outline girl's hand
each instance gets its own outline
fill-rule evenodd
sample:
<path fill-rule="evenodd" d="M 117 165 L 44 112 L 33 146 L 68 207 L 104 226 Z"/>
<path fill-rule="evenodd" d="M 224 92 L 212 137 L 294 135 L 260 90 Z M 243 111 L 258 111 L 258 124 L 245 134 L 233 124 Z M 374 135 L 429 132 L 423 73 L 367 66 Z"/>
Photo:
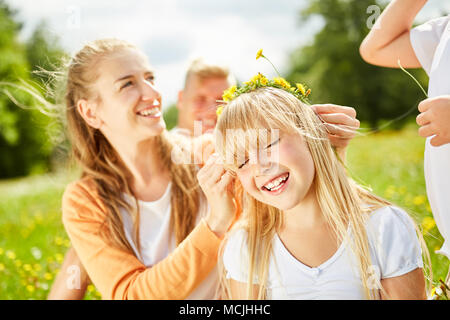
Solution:
<path fill-rule="evenodd" d="M 198 181 L 207 199 L 211 209 L 206 218 L 205 219 L 210 229 L 220 237 L 224 235 L 229 228 L 234 218 L 236 206 L 233 200 L 233 187 L 234 177 L 224 169 L 217 154 L 212 154 L 197 174 Z"/>
<path fill-rule="evenodd" d="M 440 96 L 423 100 L 419 105 L 418 108 L 421 113 L 416 119 L 418 125 L 420 126 L 419 131 L 419 135 L 425 138 L 434 135 L 430 142 L 431 146 L 439 146 L 450 143 L 450 94 L 445 96 Z"/>

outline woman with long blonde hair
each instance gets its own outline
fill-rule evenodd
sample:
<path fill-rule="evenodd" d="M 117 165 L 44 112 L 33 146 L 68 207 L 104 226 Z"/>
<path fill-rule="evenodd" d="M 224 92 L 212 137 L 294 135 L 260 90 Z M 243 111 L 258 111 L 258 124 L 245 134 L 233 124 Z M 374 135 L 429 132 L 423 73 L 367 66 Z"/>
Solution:
<path fill-rule="evenodd" d="M 143 53 L 133 45 L 121 40 L 106 39 L 95 41 L 84 46 L 71 60 L 67 70 L 64 102 L 68 133 L 74 157 L 82 169 L 82 177 L 68 186 L 64 194 L 62 208 L 64 226 L 82 266 L 74 265 L 80 270 L 71 270 L 74 277 L 85 274 L 79 268 L 84 267 L 89 277 L 104 299 L 214 299 L 217 285 L 216 260 L 221 239 L 233 220 L 234 213 L 229 210 L 208 210 L 207 202 L 197 182 L 197 165 L 172 161 L 172 156 L 178 149 L 174 147 L 183 142 L 165 130 L 165 124 L 162 118 L 162 100 L 155 84 L 154 72 Z M 78 281 L 71 281 L 75 287 Z"/>
<path fill-rule="evenodd" d="M 238 95 L 223 107 L 215 132 L 216 151 L 226 171 L 236 175 L 243 187 L 243 211 L 241 219 L 233 227 L 227 236 L 221 260 L 222 268 L 221 284 L 223 297 L 234 299 L 408 299 L 425 299 L 426 294 L 422 255 L 428 253 L 418 237 L 415 225 L 405 212 L 359 186 L 348 177 L 343 163 L 333 148 L 327 136 L 327 129 L 310 107 L 287 90 L 266 86 Z M 227 196 L 212 192 L 214 186 L 199 177 L 199 181 L 209 201 L 216 201 Z"/>

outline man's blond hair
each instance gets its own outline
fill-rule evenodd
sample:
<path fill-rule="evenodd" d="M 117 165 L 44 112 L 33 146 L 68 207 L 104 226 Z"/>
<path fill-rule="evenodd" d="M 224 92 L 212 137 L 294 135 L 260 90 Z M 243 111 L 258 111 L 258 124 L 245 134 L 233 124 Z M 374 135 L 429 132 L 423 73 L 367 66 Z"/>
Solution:
<path fill-rule="evenodd" d="M 201 82 L 207 79 L 214 78 L 226 78 L 231 85 L 235 83 L 234 77 L 230 74 L 229 68 L 224 65 L 214 63 L 207 61 L 202 58 L 195 58 L 191 63 L 187 71 L 185 79 L 185 83 L 184 88 L 187 88 L 191 80 L 196 76 Z"/>

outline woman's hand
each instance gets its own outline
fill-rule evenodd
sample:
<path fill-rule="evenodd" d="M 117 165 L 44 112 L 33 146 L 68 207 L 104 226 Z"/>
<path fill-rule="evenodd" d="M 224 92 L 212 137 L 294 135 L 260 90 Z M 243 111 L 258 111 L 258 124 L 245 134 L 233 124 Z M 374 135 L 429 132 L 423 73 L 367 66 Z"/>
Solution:
<path fill-rule="evenodd" d="M 223 167 L 217 154 L 212 154 L 197 174 L 198 181 L 207 199 L 211 209 L 206 218 L 205 219 L 210 229 L 220 237 L 224 235 L 229 228 L 234 218 L 236 207 L 233 198 L 233 187 L 234 177 L 227 171 Z"/>
<path fill-rule="evenodd" d="M 358 128 L 360 127 L 360 123 L 358 119 L 356 119 L 356 112 L 355 108 L 331 104 L 317 104 L 311 106 L 311 107 L 324 123 L 327 129 L 329 138 L 331 143 L 336 149 L 336 150 L 344 162 L 345 158 L 345 152 L 349 143 L 354 137 Z"/>

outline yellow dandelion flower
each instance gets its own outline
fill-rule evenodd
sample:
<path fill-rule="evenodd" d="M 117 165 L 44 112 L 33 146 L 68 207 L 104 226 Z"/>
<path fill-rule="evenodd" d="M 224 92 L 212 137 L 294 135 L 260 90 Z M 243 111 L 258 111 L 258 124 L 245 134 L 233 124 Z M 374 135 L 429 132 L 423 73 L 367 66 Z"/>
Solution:
<path fill-rule="evenodd" d="M 71 245 L 70 241 L 66 239 L 65 241 L 64 239 L 64 245 L 65 247 L 69 248 Z"/>
<path fill-rule="evenodd" d="M 89 284 L 87 288 L 88 293 L 89 292 L 93 292 L 95 289 L 94 285 L 90 284 Z"/>
<path fill-rule="evenodd" d="M 47 280 L 52 280 L 53 277 L 51 273 L 46 272 L 44 275 L 44 279 Z"/>
<path fill-rule="evenodd" d="M 236 85 L 233 86 L 224 91 L 222 98 L 223 100 L 227 102 L 232 100 L 237 89 Z"/>
<path fill-rule="evenodd" d="M 267 78 L 263 76 L 260 80 L 261 85 L 266 86 L 268 84 L 268 80 Z"/>
<path fill-rule="evenodd" d="M 31 265 L 29 264 L 24 264 L 23 267 L 24 270 L 27 271 L 31 271 L 32 269 Z"/>
<path fill-rule="evenodd" d="M 221 117 L 220 116 L 223 110 L 223 106 L 219 106 L 216 110 L 216 113 L 217 117 Z"/>
<path fill-rule="evenodd" d="M 33 293 L 35 291 L 35 287 L 32 285 L 27 285 L 26 288 L 26 290 L 30 292 L 31 293 Z"/>
<path fill-rule="evenodd" d="M 276 84 L 283 87 L 284 88 L 288 89 L 292 86 L 283 78 L 281 77 L 277 77 L 273 79 Z"/>
<path fill-rule="evenodd" d="M 39 264 L 34 264 L 33 269 L 34 267 L 34 270 L 38 272 L 42 270 L 42 266 Z"/>
<path fill-rule="evenodd" d="M 306 93 L 305 91 L 305 87 L 300 83 L 296 83 L 296 86 L 300 93 L 301 93 L 304 97 Z"/>
<path fill-rule="evenodd" d="M 16 254 L 12 251 L 8 250 L 6 253 L 7 258 L 12 259 L 10 260 L 15 260 L 16 258 Z"/>
<path fill-rule="evenodd" d="M 256 60 L 257 60 L 262 57 L 264 57 L 263 53 L 263 49 L 259 49 L 256 56 Z"/>
<path fill-rule="evenodd" d="M 413 204 L 417 206 L 424 204 L 426 200 L 426 197 L 424 195 L 420 195 L 413 198 Z"/>
<path fill-rule="evenodd" d="M 0 263 L 0 272 L 5 270 L 5 267 L 3 263 Z"/>
<path fill-rule="evenodd" d="M 2 248 L 0 248 L 0 256 L 3 255 L 4 251 L 4 249 Z"/>
<path fill-rule="evenodd" d="M 422 222 L 422 227 L 423 225 L 424 232 L 427 232 L 434 228 L 434 227 L 436 224 L 433 218 L 431 217 L 425 217 Z"/>
<path fill-rule="evenodd" d="M 57 253 L 56 255 L 55 253 L 55 258 L 58 263 L 61 263 L 63 260 L 63 255 L 59 253 Z"/>
<path fill-rule="evenodd" d="M 15 264 L 16 267 L 21 267 L 22 265 L 22 261 L 20 260 L 16 260 L 14 264 Z"/>
<path fill-rule="evenodd" d="M 56 242 L 54 243 L 58 246 L 61 246 L 63 243 L 63 239 L 60 237 L 56 237 L 54 242 Z"/>

